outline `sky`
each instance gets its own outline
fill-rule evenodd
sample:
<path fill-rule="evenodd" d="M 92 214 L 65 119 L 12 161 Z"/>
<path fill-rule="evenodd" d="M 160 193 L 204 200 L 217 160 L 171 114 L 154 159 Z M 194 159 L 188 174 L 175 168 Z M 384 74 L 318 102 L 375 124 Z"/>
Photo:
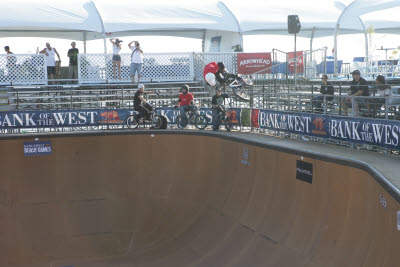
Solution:
<path fill-rule="evenodd" d="M 121 53 L 130 53 L 127 44 L 132 40 L 139 40 L 143 48 L 146 53 L 185 52 L 201 52 L 202 46 L 202 41 L 198 39 L 176 37 L 154 36 L 134 36 L 120 38 L 124 40 Z M 10 46 L 13 53 L 35 53 L 37 49 L 42 50 L 45 46 L 45 42 L 50 42 L 52 46 L 56 48 L 61 55 L 62 65 L 68 65 L 67 52 L 73 40 L 66 40 L 60 39 L 12 37 L 14 38 L 0 38 L 0 45 L 6 45 Z M 293 51 L 294 47 L 294 43 L 293 36 L 255 35 L 244 36 L 243 41 L 244 52 L 271 52 L 273 48 L 288 52 Z M 344 62 L 351 62 L 354 57 L 365 55 L 364 35 L 360 34 L 353 35 L 344 35 L 339 37 L 338 44 L 338 58 L 344 60 Z M 382 34 L 371 34 L 369 37 L 370 48 L 374 57 L 385 59 L 385 52 L 377 50 L 380 48 L 395 48 L 400 47 L 400 35 Z M 313 48 L 316 49 L 324 47 L 328 47 L 328 55 L 331 55 L 334 41 L 333 37 L 314 38 Z M 87 53 L 103 53 L 103 40 L 87 41 Z M 280 7 L 288 10 L 288 14 L 295 14 L 297 8 L 301 7 L 298 1 L 285 0 L 285 6 Z M 247 0 L 246 2 L 235 0 L 223 0 L 227 6 L 241 9 L 244 3 L 251 4 L 259 1 L 254 0 Z M 310 38 L 297 38 L 297 50 L 308 50 L 310 46 Z M 400 53 L 393 55 L 393 51 L 388 51 L 388 58 L 393 57 L 398 60 Z M 77 41 L 77 47 L 83 54 L 83 42 Z M 113 0 L 131 5 L 133 1 L 118 0 Z M 254 14 L 254 16 L 266 16 L 269 14 Z M 343 0 L 346 5 L 352 0 Z M 111 47 L 108 42 L 108 52 L 111 52 Z M 94 0 L 100 3 L 107 0 Z M 325 0 L 317 1 L 322 4 Z M 394 8 L 392 12 L 398 12 Z"/>

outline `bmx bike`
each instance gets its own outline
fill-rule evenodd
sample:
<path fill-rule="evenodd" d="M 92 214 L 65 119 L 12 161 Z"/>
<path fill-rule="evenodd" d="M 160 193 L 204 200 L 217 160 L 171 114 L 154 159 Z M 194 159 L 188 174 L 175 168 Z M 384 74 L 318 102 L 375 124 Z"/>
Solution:
<path fill-rule="evenodd" d="M 198 129 L 201 130 L 205 129 L 208 125 L 208 120 L 206 116 L 201 114 L 199 114 L 197 106 L 193 106 L 193 111 L 185 110 L 185 116 L 182 118 L 181 114 L 178 114 L 176 120 L 177 126 L 180 130 L 181 129 L 185 128 L 189 123 L 193 125 Z"/>
<path fill-rule="evenodd" d="M 232 123 L 229 117 L 226 112 L 226 108 L 223 106 L 219 106 L 221 112 L 218 116 L 218 123 L 219 125 L 223 125 L 227 131 L 230 131 L 232 127 Z"/>
<path fill-rule="evenodd" d="M 131 115 L 127 117 L 126 123 L 127 127 L 131 129 L 136 129 L 141 123 L 144 127 L 148 126 L 147 127 L 155 129 L 159 129 L 163 126 L 163 121 L 162 116 L 155 114 L 154 110 L 149 112 L 151 113 L 150 114 L 149 119 L 141 118 L 139 113 L 137 114 Z"/>

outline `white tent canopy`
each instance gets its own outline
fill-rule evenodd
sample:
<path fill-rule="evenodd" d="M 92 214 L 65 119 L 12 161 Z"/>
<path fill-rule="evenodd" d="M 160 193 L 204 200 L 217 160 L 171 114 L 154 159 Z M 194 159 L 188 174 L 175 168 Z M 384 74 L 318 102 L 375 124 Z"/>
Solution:
<path fill-rule="evenodd" d="M 400 22 L 392 10 L 396 10 L 400 5 L 400 0 L 343 0 L 343 5 L 333 0 L 321 1 L 317 0 L 299 1 L 282 0 L 265 2 L 254 0 L 239 1 L 229 0 L 218 2 L 211 0 L 205 0 L 195 3 L 191 1 L 176 1 L 162 2 L 148 1 L 144 3 L 139 3 L 134 1 L 84 0 L 57 1 L 43 0 L 39 1 L 19 0 L 2 0 L 0 4 L 0 37 L 8 37 L 23 36 L 60 38 L 80 40 L 91 40 L 109 37 L 140 35 L 159 35 L 197 38 L 205 40 L 217 36 L 228 36 L 229 41 L 233 44 L 241 44 L 241 35 L 268 34 L 287 34 L 287 15 L 294 14 L 299 15 L 302 26 L 299 36 L 306 37 L 317 37 L 332 36 L 338 33 L 338 25 L 340 25 L 340 34 L 364 33 L 366 26 L 372 25 L 376 32 L 397 33 L 400 28 Z M 378 13 L 391 10 L 392 19 L 388 19 L 385 13 Z"/>
<path fill-rule="evenodd" d="M 93 2 L 84 2 L 75 0 L 69 1 L 37 1 L 33 2 L 28 0 L 18 1 L 2 0 L 0 3 L 0 37 L 45 37 L 69 39 L 84 40 L 88 38 L 87 33 L 92 33 L 91 39 L 95 39 L 102 38 L 102 24 Z"/>

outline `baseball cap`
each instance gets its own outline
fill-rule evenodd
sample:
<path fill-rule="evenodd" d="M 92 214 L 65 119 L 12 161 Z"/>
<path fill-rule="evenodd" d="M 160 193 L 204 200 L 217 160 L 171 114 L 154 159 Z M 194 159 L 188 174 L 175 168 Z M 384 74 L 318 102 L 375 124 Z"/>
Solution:
<path fill-rule="evenodd" d="M 321 79 L 328 79 L 328 77 L 325 73 L 324 75 L 322 75 Z"/>
<path fill-rule="evenodd" d="M 350 73 L 353 75 L 358 75 L 356 74 L 360 75 L 360 71 L 358 70 L 354 70 L 354 71 Z"/>
<path fill-rule="evenodd" d="M 138 84 L 138 89 L 144 88 L 143 89 L 145 88 L 143 84 Z"/>

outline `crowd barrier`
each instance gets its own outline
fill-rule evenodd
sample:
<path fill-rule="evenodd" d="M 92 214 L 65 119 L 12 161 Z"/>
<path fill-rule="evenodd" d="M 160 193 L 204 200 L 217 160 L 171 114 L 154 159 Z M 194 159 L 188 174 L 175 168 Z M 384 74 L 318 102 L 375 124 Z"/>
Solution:
<path fill-rule="evenodd" d="M 312 136 L 324 139 L 369 145 L 385 148 L 400 150 L 400 122 L 391 120 L 379 120 L 367 118 L 357 118 L 333 116 L 321 114 L 300 113 L 261 109 L 239 108 L 230 108 L 227 113 L 231 121 L 234 126 L 247 127 L 263 130 L 270 130 L 307 136 Z M 120 125 L 124 127 L 126 119 L 129 115 L 135 114 L 135 111 L 131 109 L 90 109 L 84 110 L 44 111 L 20 112 L 0 112 L 0 130 L 35 128 L 54 128 L 61 127 L 66 128 L 73 127 L 115 125 Z M 179 113 L 177 109 L 171 108 L 157 108 L 156 113 L 167 117 L 168 123 L 172 125 L 176 124 L 176 119 Z M 198 113 L 206 115 L 211 125 L 212 122 L 212 110 L 209 108 L 201 108 Z"/>

